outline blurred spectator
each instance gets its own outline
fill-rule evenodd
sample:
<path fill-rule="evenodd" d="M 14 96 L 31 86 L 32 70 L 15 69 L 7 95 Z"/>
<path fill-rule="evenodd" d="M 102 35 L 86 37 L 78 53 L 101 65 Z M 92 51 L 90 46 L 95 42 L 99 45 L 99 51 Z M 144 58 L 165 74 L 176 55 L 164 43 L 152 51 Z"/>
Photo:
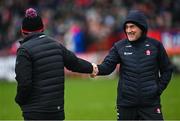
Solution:
<path fill-rule="evenodd" d="M 137 9 L 141 10 L 148 16 L 148 20 L 150 29 L 169 30 L 175 28 L 180 28 L 180 18 L 178 14 L 180 13 L 180 0 L 150 0 L 152 1 L 144 0 L 82 0 L 53 0 L 44 2 L 44 0 L 40 0 L 36 1 L 32 0 L 27 0 L 25 3 L 24 0 L 1 0 L 0 3 L 0 50 L 6 48 L 11 47 L 14 42 L 21 39 L 19 30 L 21 26 L 20 27 L 20 23 L 22 19 L 23 11 L 28 7 L 32 7 L 41 11 L 44 23 L 47 31 L 45 33 L 56 38 L 62 43 L 66 44 L 72 41 L 71 49 L 75 52 L 84 52 L 94 50 L 104 50 L 109 49 L 114 42 L 121 38 L 120 33 L 122 31 L 121 26 L 123 21 L 126 16 L 128 11 L 132 9 Z M 70 40 L 70 36 L 72 37 Z"/>

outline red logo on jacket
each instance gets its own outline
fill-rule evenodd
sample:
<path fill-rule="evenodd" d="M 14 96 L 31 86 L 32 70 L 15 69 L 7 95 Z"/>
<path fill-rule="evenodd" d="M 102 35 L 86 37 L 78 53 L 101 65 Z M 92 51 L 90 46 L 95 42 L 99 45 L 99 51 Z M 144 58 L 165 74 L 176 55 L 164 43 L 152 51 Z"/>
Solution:
<path fill-rule="evenodd" d="M 146 55 L 151 55 L 151 51 L 150 50 L 146 50 Z"/>

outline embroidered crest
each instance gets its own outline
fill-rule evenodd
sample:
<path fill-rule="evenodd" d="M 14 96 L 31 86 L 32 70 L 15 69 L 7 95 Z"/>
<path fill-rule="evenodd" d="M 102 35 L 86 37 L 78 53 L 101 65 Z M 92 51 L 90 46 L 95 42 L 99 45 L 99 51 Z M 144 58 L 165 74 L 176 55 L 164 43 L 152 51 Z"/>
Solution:
<path fill-rule="evenodd" d="M 150 50 L 146 50 L 146 55 L 151 55 L 151 51 Z"/>

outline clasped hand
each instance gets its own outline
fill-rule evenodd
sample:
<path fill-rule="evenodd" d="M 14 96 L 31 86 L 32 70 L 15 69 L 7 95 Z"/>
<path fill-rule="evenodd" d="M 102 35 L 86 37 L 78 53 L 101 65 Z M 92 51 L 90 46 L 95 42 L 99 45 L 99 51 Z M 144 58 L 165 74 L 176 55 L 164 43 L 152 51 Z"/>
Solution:
<path fill-rule="evenodd" d="M 95 63 L 92 63 L 93 69 L 92 74 L 91 72 L 90 77 L 94 78 L 95 77 L 96 77 L 99 72 L 98 67 Z"/>

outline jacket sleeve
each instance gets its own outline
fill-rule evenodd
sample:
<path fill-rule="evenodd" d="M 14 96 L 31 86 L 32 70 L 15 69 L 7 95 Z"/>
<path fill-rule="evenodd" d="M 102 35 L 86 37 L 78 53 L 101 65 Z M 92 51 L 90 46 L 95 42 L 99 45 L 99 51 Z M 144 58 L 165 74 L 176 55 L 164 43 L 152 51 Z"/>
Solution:
<path fill-rule="evenodd" d="M 63 51 L 63 55 L 65 67 L 69 70 L 70 70 L 74 72 L 85 73 L 92 73 L 93 69 L 93 67 L 91 63 L 83 59 L 79 58 L 72 52 L 67 49 L 63 46 L 62 45 Z"/>
<path fill-rule="evenodd" d="M 32 86 L 32 63 L 30 57 L 26 51 L 25 49 L 20 48 L 19 50 L 18 48 L 17 55 L 15 69 L 16 77 L 15 77 L 17 81 L 17 94 L 15 98 L 15 101 L 20 105 L 21 105 L 25 104 L 28 99 L 29 96 L 31 92 Z"/>
<path fill-rule="evenodd" d="M 115 44 L 111 49 L 108 54 L 100 65 L 98 65 L 99 72 L 98 75 L 107 75 L 113 72 L 116 67 L 116 65 L 120 62 L 120 58 L 116 47 Z"/>
<path fill-rule="evenodd" d="M 160 79 L 159 86 L 159 92 L 160 94 L 164 91 L 171 79 L 172 74 L 173 70 L 173 67 L 169 59 L 165 49 L 162 44 L 161 42 L 159 45 L 159 57 L 158 55 L 159 69 L 160 74 L 159 81 Z"/>

